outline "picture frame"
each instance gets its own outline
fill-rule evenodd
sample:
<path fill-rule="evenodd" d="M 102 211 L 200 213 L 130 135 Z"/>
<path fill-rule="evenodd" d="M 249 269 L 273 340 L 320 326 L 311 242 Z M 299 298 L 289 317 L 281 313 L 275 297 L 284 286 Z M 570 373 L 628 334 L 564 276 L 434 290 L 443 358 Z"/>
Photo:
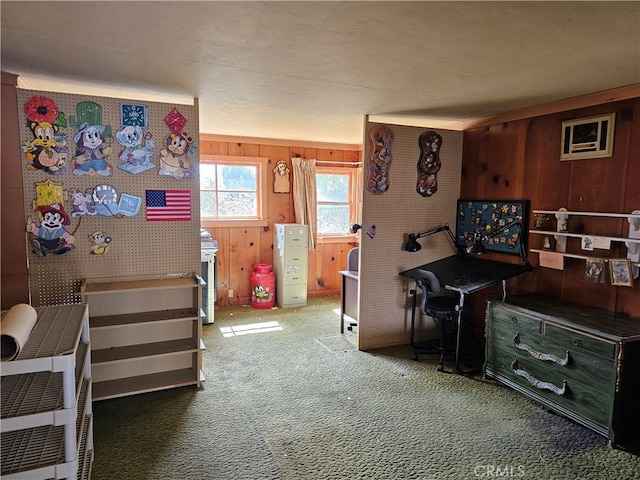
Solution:
<path fill-rule="evenodd" d="M 631 263 L 629 259 L 609 259 L 609 268 L 611 281 L 611 285 L 616 286 L 626 286 L 633 287 L 633 278 L 631 272 Z"/>
<path fill-rule="evenodd" d="M 613 154 L 614 132 L 615 126 L 615 113 L 610 114 L 566 121 L 562 122 L 561 161 L 580 159 L 600 158 L 611 157 Z"/>

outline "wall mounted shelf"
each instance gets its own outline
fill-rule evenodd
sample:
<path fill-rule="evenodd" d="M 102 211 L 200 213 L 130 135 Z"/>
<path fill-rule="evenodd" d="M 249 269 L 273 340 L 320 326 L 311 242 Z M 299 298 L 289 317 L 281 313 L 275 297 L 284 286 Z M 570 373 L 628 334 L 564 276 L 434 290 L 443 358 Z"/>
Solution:
<path fill-rule="evenodd" d="M 636 219 L 640 220 L 640 214 L 636 213 L 631 213 L 627 214 L 623 213 L 599 212 L 556 210 L 533 210 L 533 214 L 550 215 L 555 215 L 558 220 L 558 230 L 560 230 L 560 216 L 565 216 L 565 219 L 572 216 L 580 216 L 612 218 Z M 615 242 L 622 242 L 629 246 L 629 244 L 640 244 L 640 238 L 619 237 L 615 236 L 582 234 L 572 233 L 565 231 L 557 231 L 539 230 L 531 229 L 529 233 L 541 235 L 553 236 L 557 242 L 563 241 L 566 249 L 566 237 L 579 238 L 603 238 Z M 593 258 L 598 258 L 608 262 L 609 258 L 604 258 L 594 255 L 592 256 L 568 253 L 563 250 L 560 250 L 555 253 L 561 253 L 564 257 L 587 260 Z M 536 253 L 551 252 L 550 250 L 530 249 L 530 251 Z M 631 262 L 634 267 L 640 266 L 640 262 Z"/>
<path fill-rule="evenodd" d="M 530 233 L 534 234 L 547 235 L 567 237 L 582 238 L 589 237 L 587 238 L 592 238 L 596 237 L 610 239 L 608 240 L 622 242 L 640 243 L 640 239 L 621 237 L 615 237 L 603 235 L 577 234 L 565 232 L 559 232 L 540 230 L 530 230 Z"/>

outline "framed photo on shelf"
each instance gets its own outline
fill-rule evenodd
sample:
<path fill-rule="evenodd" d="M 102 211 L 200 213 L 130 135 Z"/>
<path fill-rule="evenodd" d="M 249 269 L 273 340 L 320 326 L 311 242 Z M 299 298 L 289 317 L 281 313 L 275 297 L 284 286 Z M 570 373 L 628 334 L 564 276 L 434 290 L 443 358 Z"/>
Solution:
<path fill-rule="evenodd" d="M 631 272 L 631 264 L 629 259 L 609 259 L 609 266 L 611 281 L 611 285 L 618 286 L 628 286 L 633 287 L 633 282 Z"/>
<path fill-rule="evenodd" d="M 567 121 L 562 122 L 561 161 L 567 160 L 597 158 L 609 157 L 613 155 L 614 132 L 615 120 L 615 112 L 611 114 Z"/>

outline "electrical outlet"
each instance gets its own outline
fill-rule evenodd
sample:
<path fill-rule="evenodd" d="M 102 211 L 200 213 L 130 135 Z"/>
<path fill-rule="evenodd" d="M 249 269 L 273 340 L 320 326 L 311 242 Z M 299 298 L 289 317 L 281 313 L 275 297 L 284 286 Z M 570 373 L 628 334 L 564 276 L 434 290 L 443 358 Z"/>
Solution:
<path fill-rule="evenodd" d="M 234 290 L 233 289 L 229 289 L 228 292 L 228 296 L 229 298 L 233 298 L 234 294 Z"/>

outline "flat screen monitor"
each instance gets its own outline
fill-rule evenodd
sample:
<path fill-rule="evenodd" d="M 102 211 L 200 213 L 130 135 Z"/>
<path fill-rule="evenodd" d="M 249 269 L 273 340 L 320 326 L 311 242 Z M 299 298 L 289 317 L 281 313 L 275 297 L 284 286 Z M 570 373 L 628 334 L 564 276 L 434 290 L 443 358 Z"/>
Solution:
<path fill-rule="evenodd" d="M 522 242 L 526 252 L 526 243 L 528 211 L 528 200 L 479 200 L 459 199 L 457 203 L 456 218 L 456 245 L 463 250 L 472 245 L 477 235 L 484 239 L 483 244 L 488 251 L 514 255 L 520 255 L 520 242 Z M 498 234 L 492 235 L 514 220 L 520 220 L 521 230 L 516 224 Z"/>

